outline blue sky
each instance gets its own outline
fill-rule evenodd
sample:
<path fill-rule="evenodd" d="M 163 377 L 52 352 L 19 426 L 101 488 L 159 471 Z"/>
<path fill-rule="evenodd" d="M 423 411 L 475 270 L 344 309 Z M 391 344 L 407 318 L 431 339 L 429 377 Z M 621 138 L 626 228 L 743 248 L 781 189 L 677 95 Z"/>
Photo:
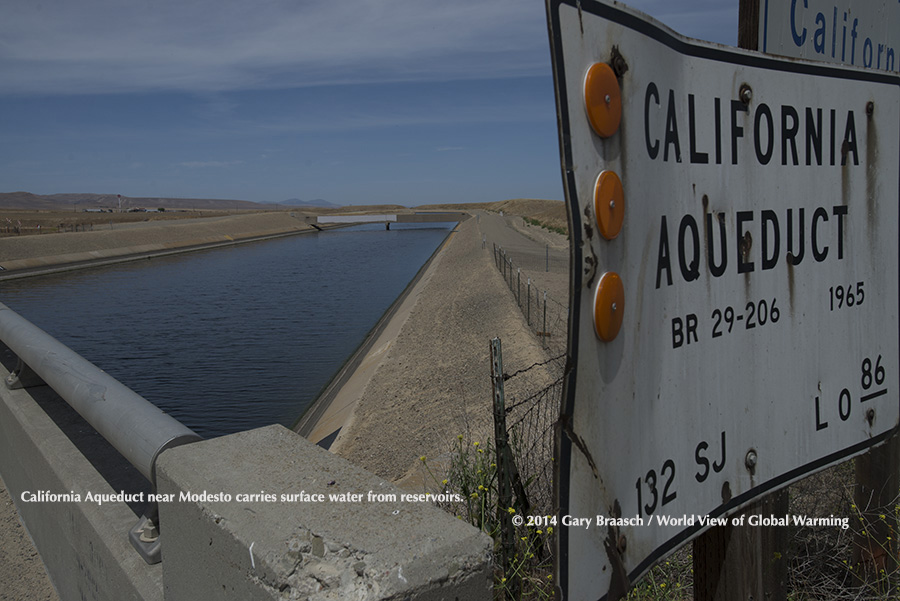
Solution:
<path fill-rule="evenodd" d="M 38 194 L 73 192 L 119 193 L 128 196 L 219 198 L 269 201 L 322 198 L 339 204 L 481 202 L 521 197 L 562 199 L 552 78 L 544 3 L 536 0 L 239 0 L 4 0 L 0 14 L 0 193 L 22 190 Z M 685 35 L 731 45 L 736 44 L 738 0 L 636 0 L 630 4 Z"/>

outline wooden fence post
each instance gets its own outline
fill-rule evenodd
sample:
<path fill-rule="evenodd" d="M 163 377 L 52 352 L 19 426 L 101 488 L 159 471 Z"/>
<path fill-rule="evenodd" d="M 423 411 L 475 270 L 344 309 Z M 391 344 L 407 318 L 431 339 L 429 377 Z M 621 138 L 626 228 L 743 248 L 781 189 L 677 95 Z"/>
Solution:
<path fill-rule="evenodd" d="M 787 553 L 789 529 L 784 527 L 771 527 L 750 526 L 746 523 L 742 526 L 723 526 L 711 528 L 693 542 L 694 586 L 694 601 L 732 601 L 737 600 L 782 601 L 786 599 L 789 560 Z M 786 489 L 766 497 L 746 509 L 743 515 L 783 516 L 788 513 L 788 495 Z"/>
<path fill-rule="evenodd" d="M 750 601 L 784 601 L 786 597 L 789 559 L 787 555 L 789 529 L 785 527 L 752 527 L 746 524 L 742 526 L 725 526 L 712 528 L 693 541 L 694 585 L 694 601 Z M 753 50 L 758 47 L 759 0 L 739 0 L 738 47 Z M 759 500 L 744 510 L 744 515 L 754 514 L 783 516 L 788 513 L 788 497 L 786 489 Z"/>
<path fill-rule="evenodd" d="M 850 519 L 854 529 L 854 546 L 852 558 L 857 584 L 869 586 L 887 595 L 893 587 L 891 581 L 898 568 L 897 545 L 897 507 L 900 490 L 900 437 L 893 434 L 886 443 L 872 449 L 856 459 L 856 483 L 854 489 L 854 500 L 855 510 L 851 511 Z"/>

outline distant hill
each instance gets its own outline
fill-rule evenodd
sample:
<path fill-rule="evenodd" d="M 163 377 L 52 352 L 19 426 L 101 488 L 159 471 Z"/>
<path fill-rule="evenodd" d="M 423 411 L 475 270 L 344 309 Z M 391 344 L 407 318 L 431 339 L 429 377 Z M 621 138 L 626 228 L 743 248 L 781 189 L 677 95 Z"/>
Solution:
<path fill-rule="evenodd" d="M 323 199 L 315 199 L 306 201 L 296 198 L 293 198 L 281 201 L 273 201 L 275 204 L 288 206 L 303 207 L 330 208 L 338 208 L 342 206 L 334 203 L 329 202 Z"/>
<path fill-rule="evenodd" d="M 0 208 L 12 209 L 68 211 L 86 209 L 119 208 L 119 199 L 117 194 L 87 193 L 78 193 L 43 195 L 36 195 L 28 192 L 21 191 L 8 193 L 0 193 Z M 136 208 L 182 210 L 266 210 L 269 206 L 251 201 L 224 199 L 203 199 L 140 197 L 130 197 L 122 196 L 121 201 L 121 208 L 125 209 Z"/>
<path fill-rule="evenodd" d="M 49 198 L 36 195 L 22 191 L 9 193 L 0 193 L 0 207 L 11 209 L 52 210 L 57 210 L 61 207 L 59 202 Z M 71 203 L 68 208 L 71 209 Z"/>

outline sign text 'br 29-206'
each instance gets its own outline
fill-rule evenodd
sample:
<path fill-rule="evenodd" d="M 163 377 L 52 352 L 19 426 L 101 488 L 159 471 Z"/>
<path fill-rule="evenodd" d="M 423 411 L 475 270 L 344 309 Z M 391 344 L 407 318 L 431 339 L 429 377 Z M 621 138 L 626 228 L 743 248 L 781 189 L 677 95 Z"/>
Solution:
<path fill-rule="evenodd" d="M 885 440 L 898 423 L 898 201 L 900 197 L 900 80 L 888 73 L 778 59 L 682 38 L 635 11 L 599 2 L 548 0 L 567 202 L 572 216 L 573 261 L 570 351 L 572 366 L 564 394 L 563 431 L 558 455 L 560 515 L 614 517 L 602 528 L 559 528 L 559 580 L 568 600 L 601 599 L 640 577 L 653 563 L 709 526 L 710 521 L 678 519 L 684 516 L 726 517 L 759 497 Z"/>

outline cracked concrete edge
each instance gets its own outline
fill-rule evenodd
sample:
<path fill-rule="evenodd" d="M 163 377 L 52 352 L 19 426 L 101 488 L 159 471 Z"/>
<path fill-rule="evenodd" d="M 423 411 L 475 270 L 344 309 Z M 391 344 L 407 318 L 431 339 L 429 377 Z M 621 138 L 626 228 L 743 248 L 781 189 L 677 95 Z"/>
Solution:
<path fill-rule="evenodd" d="M 312 601 L 339 599 L 406 599 L 424 601 L 452 598 L 486 601 L 491 598 L 492 542 L 487 535 L 426 502 L 403 500 L 404 491 L 322 449 L 281 426 L 271 426 L 172 449 L 163 453 L 159 465 L 159 492 L 173 495 L 173 501 L 159 505 L 164 545 L 163 575 L 166 599 L 220 598 L 225 599 L 308 599 Z M 230 501 L 203 499 L 176 501 L 182 491 L 232 494 Z M 322 502 L 283 501 L 281 495 L 301 492 L 325 496 Z M 237 501 L 238 493 L 275 494 L 276 501 Z M 358 502 L 329 501 L 329 494 L 362 494 Z M 381 501 L 367 501 L 369 492 L 384 495 Z"/>

